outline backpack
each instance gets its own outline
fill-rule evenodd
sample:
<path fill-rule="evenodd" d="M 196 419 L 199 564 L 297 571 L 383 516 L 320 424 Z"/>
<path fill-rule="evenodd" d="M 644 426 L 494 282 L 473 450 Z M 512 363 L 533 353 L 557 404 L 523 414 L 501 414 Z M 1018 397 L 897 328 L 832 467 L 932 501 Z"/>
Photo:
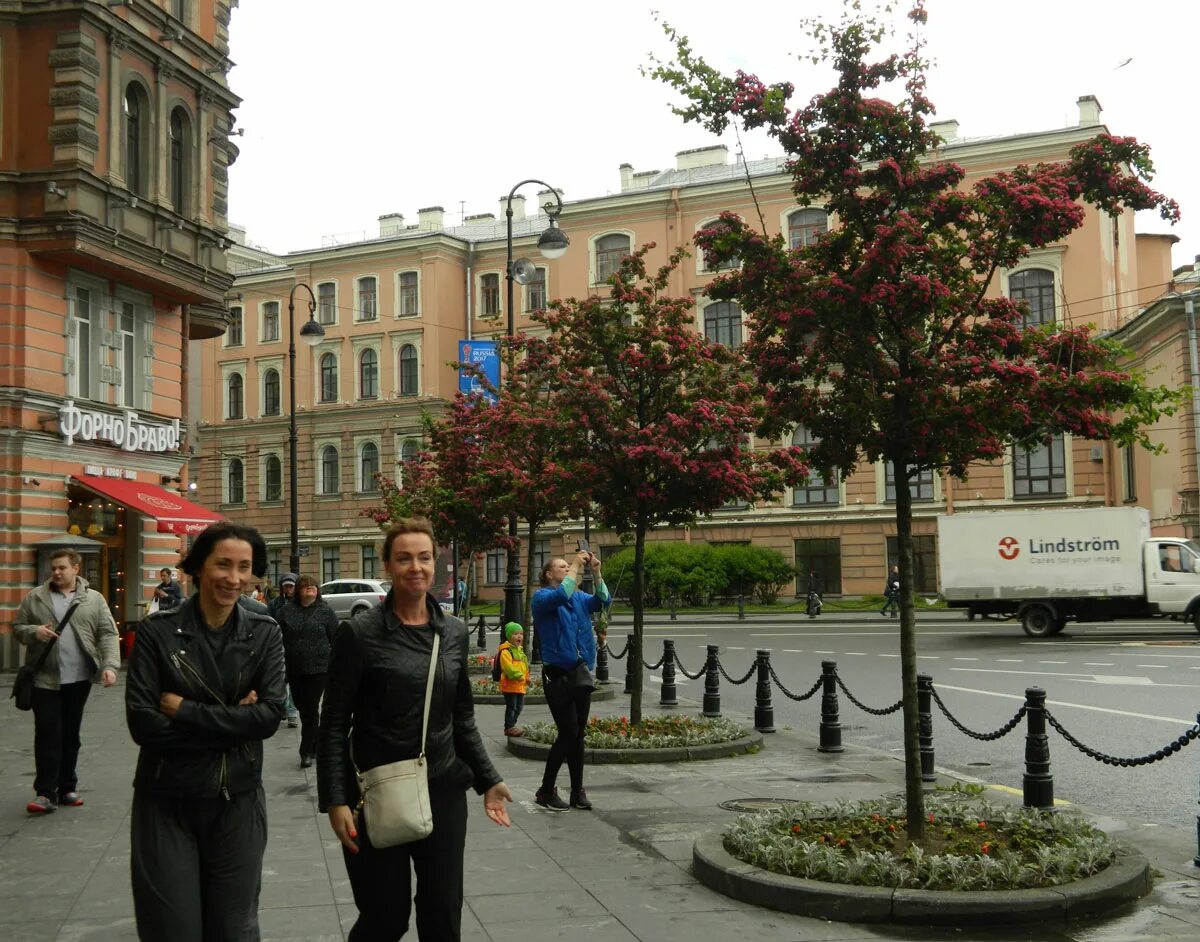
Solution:
<path fill-rule="evenodd" d="M 492 660 L 492 669 L 491 674 L 493 683 L 499 683 L 501 679 L 502 671 L 501 672 L 500 649 L 498 649 Z"/>

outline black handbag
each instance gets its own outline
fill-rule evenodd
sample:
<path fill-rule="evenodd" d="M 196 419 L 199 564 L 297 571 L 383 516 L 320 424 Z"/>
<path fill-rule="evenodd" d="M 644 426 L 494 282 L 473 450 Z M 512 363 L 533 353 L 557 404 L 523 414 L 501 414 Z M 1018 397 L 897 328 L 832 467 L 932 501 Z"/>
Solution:
<path fill-rule="evenodd" d="M 13 699 L 17 709 L 23 711 L 31 711 L 33 703 L 34 678 L 41 670 L 54 644 L 69 621 L 78 602 L 72 602 L 56 628 L 56 637 L 46 644 L 33 667 L 26 663 L 19 668 L 9 698 Z"/>

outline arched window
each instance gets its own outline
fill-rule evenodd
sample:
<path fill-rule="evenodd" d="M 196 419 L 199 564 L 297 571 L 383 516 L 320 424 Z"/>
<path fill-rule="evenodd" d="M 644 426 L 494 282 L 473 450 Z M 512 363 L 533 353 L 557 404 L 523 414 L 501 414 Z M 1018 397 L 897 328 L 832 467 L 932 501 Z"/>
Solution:
<path fill-rule="evenodd" d="M 268 416 L 278 416 L 281 411 L 281 396 L 280 373 L 274 369 L 269 369 L 264 373 L 263 384 L 263 415 Z"/>
<path fill-rule="evenodd" d="M 604 283 L 617 272 L 622 261 L 631 254 L 630 239 L 628 235 L 622 234 L 613 234 L 599 238 L 595 243 L 595 283 L 599 284 Z"/>
<path fill-rule="evenodd" d="M 281 462 L 278 456 L 272 454 L 266 457 L 263 468 L 264 489 L 263 500 L 268 501 L 278 501 L 282 499 L 282 471 Z"/>
<path fill-rule="evenodd" d="M 419 453 L 420 447 L 419 442 L 414 439 L 408 439 L 403 442 L 401 452 L 401 462 L 406 463 L 416 459 Z"/>
<path fill-rule="evenodd" d="M 135 195 L 145 197 L 147 193 L 149 158 L 149 135 L 150 113 L 149 102 L 146 92 L 138 82 L 130 82 L 126 88 L 124 98 L 125 163 L 124 170 L 126 186 Z"/>
<path fill-rule="evenodd" d="M 180 215 L 187 215 L 187 199 L 190 182 L 189 177 L 189 164 L 191 148 L 190 123 L 186 112 L 179 106 L 172 110 L 170 117 L 169 189 L 173 208 Z"/>
<path fill-rule="evenodd" d="M 376 478 L 380 470 L 378 446 L 372 442 L 366 442 L 361 447 L 359 460 L 360 480 L 360 491 L 365 492 L 373 492 L 378 490 L 378 482 Z"/>
<path fill-rule="evenodd" d="M 406 344 L 401 347 L 399 354 L 399 366 L 400 394 L 405 395 L 418 395 L 418 360 L 416 348 L 411 344 Z"/>
<path fill-rule="evenodd" d="M 321 452 L 321 468 L 320 493 L 327 495 L 337 494 L 340 490 L 339 457 L 337 449 L 330 445 L 326 445 Z"/>
<path fill-rule="evenodd" d="M 227 502 L 233 504 L 244 503 L 244 466 L 241 459 L 234 458 L 229 461 L 227 468 Z"/>
<path fill-rule="evenodd" d="M 789 214 L 787 219 L 788 227 L 788 242 L 790 248 L 795 249 L 812 244 L 820 235 L 828 230 L 828 217 L 824 211 L 813 209 L 802 209 Z"/>
<path fill-rule="evenodd" d="M 227 383 L 227 419 L 240 419 L 244 417 L 244 388 L 242 376 L 238 373 L 234 373 L 229 376 Z"/>
<path fill-rule="evenodd" d="M 739 347 L 741 342 L 742 311 L 736 303 L 728 301 L 711 303 L 704 309 L 705 335 L 710 341 L 734 348 Z"/>
<path fill-rule="evenodd" d="M 1045 269 L 1027 269 L 1009 276 L 1009 298 L 1019 305 L 1022 301 L 1028 309 L 1022 319 L 1022 329 L 1055 322 L 1054 273 Z"/>
<path fill-rule="evenodd" d="M 793 488 L 793 504 L 797 506 L 839 504 L 839 490 L 836 468 L 828 481 L 819 471 L 811 468 L 806 484 Z M 792 437 L 793 445 L 807 450 L 819 443 L 819 439 L 815 438 L 804 425 L 796 427 Z"/>
<path fill-rule="evenodd" d="M 331 353 L 322 354 L 319 362 L 320 384 L 320 402 L 337 402 L 338 388 L 338 381 L 337 360 L 335 355 Z"/>
<path fill-rule="evenodd" d="M 368 348 L 363 351 L 360 357 L 359 368 L 359 383 L 360 399 L 373 399 L 378 397 L 378 354 L 374 349 Z"/>

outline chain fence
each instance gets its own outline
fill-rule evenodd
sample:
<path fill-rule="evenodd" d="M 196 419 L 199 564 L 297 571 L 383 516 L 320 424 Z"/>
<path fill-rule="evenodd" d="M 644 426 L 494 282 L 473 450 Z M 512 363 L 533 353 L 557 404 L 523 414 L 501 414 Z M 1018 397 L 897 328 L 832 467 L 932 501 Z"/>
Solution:
<path fill-rule="evenodd" d="M 1200 724 L 1195 724 L 1183 734 L 1165 746 L 1145 755 L 1131 758 L 1115 757 L 1094 749 L 1084 744 L 1067 730 L 1062 725 L 1048 710 L 1044 710 L 1046 721 L 1069 743 L 1089 757 L 1108 765 L 1123 767 L 1134 767 L 1151 764 L 1164 759 L 1182 750 L 1200 735 Z"/>
<path fill-rule="evenodd" d="M 969 737 L 981 741 L 996 741 L 1010 733 L 1024 718 L 1028 711 L 1027 704 L 1023 704 L 1009 721 L 995 731 L 988 733 L 981 733 L 973 730 L 961 723 L 948 709 L 935 688 L 930 685 L 932 697 L 942 713 L 953 726 Z"/>
<path fill-rule="evenodd" d="M 903 704 L 903 699 L 899 700 L 895 703 L 885 708 L 878 709 L 867 706 L 860 701 L 853 695 L 837 673 L 835 671 L 834 675 L 837 685 L 852 703 L 863 711 L 875 716 L 884 716 L 895 712 L 901 708 Z"/>
<path fill-rule="evenodd" d="M 682 662 L 679 658 L 677 650 L 674 653 L 674 661 L 677 668 L 684 676 L 691 680 L 698 680 L 705 676 L 707 665 L 694 673 L 690 672 L 684 667 Z"/>

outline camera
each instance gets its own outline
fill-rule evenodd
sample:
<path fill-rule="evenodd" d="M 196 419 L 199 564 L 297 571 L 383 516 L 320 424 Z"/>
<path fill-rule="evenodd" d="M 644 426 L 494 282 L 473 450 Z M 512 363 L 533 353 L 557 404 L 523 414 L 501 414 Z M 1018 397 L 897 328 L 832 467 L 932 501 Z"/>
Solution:
<path fill-rule="evenodd" d="M 588 540 L 580 538 L 577 542 L 578 552 L 585 552 L 590 554 L 590 546 Z"/>

